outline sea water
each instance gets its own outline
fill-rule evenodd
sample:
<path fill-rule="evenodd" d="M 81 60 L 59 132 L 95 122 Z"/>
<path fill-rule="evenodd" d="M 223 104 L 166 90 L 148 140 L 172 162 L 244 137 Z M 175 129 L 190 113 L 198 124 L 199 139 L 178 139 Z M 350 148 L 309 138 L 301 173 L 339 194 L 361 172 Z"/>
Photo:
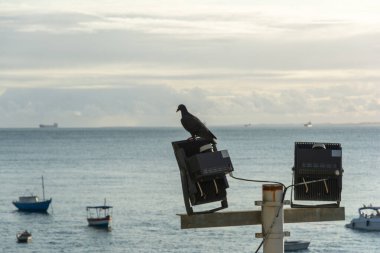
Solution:
<path fill-rule="evenodd" d="M 66 128 L 50 129 L 0 129 L 0 252 L 199 252 L 254 252 L 261 242 L 254 234 L 261 231 L 261 225 L 251 226 L 180 230 L 180 218 L 176 214 L 185 213 L 179 173 L 171 142 L 188 138 L 190 134 L 179 128 L 105 128 L 71 129 Z M 300 126 L 278 126 L 216 127 L 211 129 L 218 138 L 218 149 L 228 149 L 234 168 L 234 175 L 241 178 L 279 181 L 287 185 L 291 184 L 292 172 L 294 161 L 294 142 L 299 141 L 341 143 L 343 152 L 343 186 L 341 206 L 346 208 L 346 221 L 287 224 L 283 228 L 291 233 L 289 240 L 311 240 L 308 252 L 378 252 L 380 248 L 379 232 L 360 232 L 345 228 L 344 224 L 357 216 L 357 209 L 364 204 L 380 205 L 378 188 L 380 181 L 380 126 L 371 125 L 316 125 L 311 128 Z M 249 210 L 259 210 L 253 203 L 261 198 L 261 184 L 238 181 L 228 176 L 229 187 L 227 195 L 230 211 Z M 47 214 L 30 214 L 17 211 L 11 202 L 24 194 L 35 193 L 42 197 L 41 179 L 44 175 L 46 198 L 54 198 Z M 105 197 L 108 205 L 114 206 L 112 232 L 89 228 L 86 219 L 86 205 L 103 205 Z M 16 233 L 25 229 L 32 231 L 33 241 L 27 244 L 17 244 Z M 196 206 L 195 210 L 202 210 L 202 206 Z"/>

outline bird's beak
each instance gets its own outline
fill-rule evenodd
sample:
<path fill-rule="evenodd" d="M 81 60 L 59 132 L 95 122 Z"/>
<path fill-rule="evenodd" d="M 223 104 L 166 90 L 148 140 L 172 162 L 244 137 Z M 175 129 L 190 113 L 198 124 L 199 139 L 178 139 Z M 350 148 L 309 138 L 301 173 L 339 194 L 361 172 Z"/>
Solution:
<path fill-rule="evenodd" d="M 180 111 L 179 110 L 179 108 L 177 108 L 176 112 Z"/>

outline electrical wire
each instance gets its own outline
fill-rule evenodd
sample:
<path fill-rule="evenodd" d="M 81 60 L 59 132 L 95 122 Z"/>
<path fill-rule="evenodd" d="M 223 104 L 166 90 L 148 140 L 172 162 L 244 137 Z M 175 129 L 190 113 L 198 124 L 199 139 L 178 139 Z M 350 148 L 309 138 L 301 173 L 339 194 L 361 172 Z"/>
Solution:
<path fill-rule="evenodd" d="M 233 178 L 237 180 L 250 182 L 259 183 L 270 183 L 279 184 L 284 188 L 283 191 L 281 202 L 281 204 L 278 208 L 277 213 L 270 227 L 263 237 L 263 239 L 258 247 L 255 252 L 256 253 L 260 250 L 262 246 L 269 236 L 275 222 L 279 215 L 281 210 L 284 203 L 286 193 L 289 188 L 292 187 L 300 185 L 305 185 L 309 183 L 315 183 L 323 181 L 326 185 L 326 180 L 328 180 L 328 177 L 327 179 L 323 179 L 308 181 L 300 183 L 294 184 L 292 183 L 291 185 L 285 186 L 285 184 L 276 181 L 258 180 L 249 179 L 241 178 L 233 176 L 232 171 L 228 174 Z"/>
<path fill-rule="evenodd" d="M 249 179 L 241 178 L 233 176 L 232 172 L 230 172 L 229 175 L 233 178 L 237 180 L 252 182 L 259 183 L 270 183 L 279 184 L 283 186 L 284 188 L 286 187 L 283 183 L 274 181 L 261 180 L 257 180 Z"/>

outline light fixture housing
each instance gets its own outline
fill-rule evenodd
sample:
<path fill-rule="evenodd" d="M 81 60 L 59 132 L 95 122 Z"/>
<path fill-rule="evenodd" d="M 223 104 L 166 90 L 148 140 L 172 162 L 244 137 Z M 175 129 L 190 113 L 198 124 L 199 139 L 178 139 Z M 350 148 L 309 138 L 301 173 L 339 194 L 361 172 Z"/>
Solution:
<path fill-rule="evenodd" d="M 172 142 L 172 144 L 179 168 L 180 172 L 184 201 L 187 213 L 189 215 L 214 212 L 228 207 L 227 196 L 226 190 L 229 186 L 227 181 L 226 174 L 234 170 L 227 150 L 217 151 L 216 144 L 200 138 L 193 140 L 184 140 Z M 221 206 L 214 209 L 196 212 L 195 213 L 192 206 L 221 201 Z"/>
<path fill-rule="evenodd" d="M 294 195 L 294 200 L 305 201 L 319 201 L 330 202 L 330 203 L 318 205 L 313 205 L 313 207 L 318 206 L 326 206 L 339 207 L 341 199 L 343 169 L 342 166 L 342 149 L 340 143 L 329 143 L 307 142 L 295 142 L 294 162 L 293 173 Z M 307 207 L 303 204 L 294 204 L 292 198 L 292 207 Z"/>

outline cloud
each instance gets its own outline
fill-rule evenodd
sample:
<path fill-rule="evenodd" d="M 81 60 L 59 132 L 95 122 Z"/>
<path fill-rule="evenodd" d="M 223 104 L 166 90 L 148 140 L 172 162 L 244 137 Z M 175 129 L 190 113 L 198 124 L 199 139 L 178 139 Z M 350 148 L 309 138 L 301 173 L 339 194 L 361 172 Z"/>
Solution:
<path fill-rule="evenodd" d="M 310 120 L 314 122 L 330 122 L 335 123 L 373 121 L 380 116 L 380 92 L 376 89 L 377 85 L 368 85 L 359 86 L 351 85 L 340 85 L 329 87 L 305 87 L 301 89 L 285 89 L 274 92 L 263 89 L 252 89 L 243 94 L 227 94 L 223 90 L 211 91 L 200 88 L 191 88 L 184 90 L 179 90 L 166 86 L 147 86 L 113 89 L 86 89 L 82 90 L 72 89 L 9 89 L 0 96 L 0 113 L 2 117 L 1 127 L 34 127 L 41 123 L 57 122 L 64 127 L 138 126 L 179 126 L 179 115 L 174 112 L 179 103 L 186 104 L 189 110 L 210 125 L 229 125 L 251 123 L 299 123 Z"/>
<path fill-rule="evenodd" d="M 150 87 L 115 89 L 88 89 L 84 90 L 70 89 L 46 89 L 42 88 L 30 89 L 8 89 L 0 98 L 0 112 L 2 116 L 3 124 L 14 124 L 14 122 L 20 122 L 18 126 L 35 126 L 42 122 L 57 122 L 62 126 L 70 127 L 81 126 L 90 126 L 94 127 L 105 126 L 126 126 L 163 124 L 164 122 L 160 120 L 162 111 L 167 111 L 168 106 L 174 113 L 177 102 L 173 102 L 172 90 L 159 87 Z M 147 89 L 151 93 L 146 93 Z"/>
<path fill-rule="evenodd" d="M 121 31 L 160 35 L 197 40 L 224 38 L 251 38 L 262 40 L 279 38 L 291 41 L 308 40 L 329 40 L 379 32 L 379 19 L 375 11 L 365 5 L 351 6 L 348 3 L 342 11 L 342 6 L 333 4 L 305 5 L 300 1 L 297 11 L 285 4 L 270 5 L 253 3 L 249 4 L 243 4 L 238 2 L 234 4 L 224 3 L 215 4 L 207 1 L 203 3 L 180 1 L 167 1 L 158 7 L 148 1 L 143 1 L 136 3 L 115 2 L 111 5 L 101 1 L 94 3 L 85 2 L 80 4 L 69 2 L 57 4 L 49 4 L 42 8 L 38 5 L 14 3 L 0 4 L 1 24 L 2 29 L 10 29 L 15 31 L 32 33 L 37 32 L 57 34 L 88 33 L 93 33 L 105 31 Z M 365 11 L 367 15 L 360 15 L 357 9 Z M 320 12 L 315 10 L 320 8 Z"/>
<path fill-rule="evenodd" d="M 359 3 L 347 0 L 343 6 L 340 2 L 322 1 L 296 1 L 291 5 L 282 2 L 242 1 L 167 1 L 159 4 L 155 1 L 61 1 L 42 0 L 35 2 L 18 0 L 0 2 L 0 111 L 7 125 L 23 125 L 34 126 L 36 121 L 60 121 L 70 125 L 91 126 L 114 125 L 176 125 L 179 116 L 172 113 L 172 108 L 181 103 L 187 104 L 210 124 L 245 123 L 245 121 L 268 123 L 316 120 L 337 122 L 349 119 L 354 121 L 369 120 L 379 115 L 378 85 L 380 80 L 379 62 L 380 20 L 377 10 L 380 4 L 364 0 Z"/>
<path fill-rule="evenodd" d="M 33 66 L 42 68 L 75 66 L 79 68 L 87 68 L 92 65 L 119 64 L 181 65 L 190 68 L 201 65 L 207 68 L 230 68 L 282 70 L 287 69 L 310 69 L 379 68 L 378 56 L 380 35 L 380 19 L 374 9 L 364 4 L 341 7 L 336 4 L 319 3 L 310 7 L 300 2 L 296 10 L 288 6 L 239 2 L 232 4 L 225 2 L 219 5 L 209 1 L 202 2 L 170 1 L 158 6 L 146 1 L 139 3 L 127 3 L 123 1 L 113 1 L 112 4 L 103 1 L 76 3 L 71 1 L 48 3 L 43 1 L 38 4 L 32 4 L 21 1 L 0 3 L 0 32 L 2 39 L 2 48 L 0 52 L 0 69 L 13 69 Z M 363 10 L 364 15 L 357 10 Z M 333 12 L 339 7 L 339 11 Z"/>
<path fill-rule="evenodd" d="M 225 95 L 234 94 L 244 94 L 247 90 L 254 89 L 268 90 L 271 92 L 286 89 L 297 89 L 316 86 L 321 87 L 341 85 L 355 85 L 374 84 L 380 82 L 380 72 L 376 69 L 324 69 L 310 70 L 299 69 L 281 70 L 261 69 L 253 70 L 246 68 L 213 68 L 205 66 L 197 67 L 167 64 L 161 63 L 160 65 L 152 64 L 109 64 L 77 67 L 77 66 L 61 68 L 57 67 L 45 68 L 33 68 L 0 70 L 0 82 L 4 88 L 31 88 L 35 87 L 46 88 L 73 89 L 99 89 L 126 88 L 134 86 L 167 86 L 177 90 L 185 90 L 190 88 L 199 87 L 209 92 L 224 91 Z"/>

